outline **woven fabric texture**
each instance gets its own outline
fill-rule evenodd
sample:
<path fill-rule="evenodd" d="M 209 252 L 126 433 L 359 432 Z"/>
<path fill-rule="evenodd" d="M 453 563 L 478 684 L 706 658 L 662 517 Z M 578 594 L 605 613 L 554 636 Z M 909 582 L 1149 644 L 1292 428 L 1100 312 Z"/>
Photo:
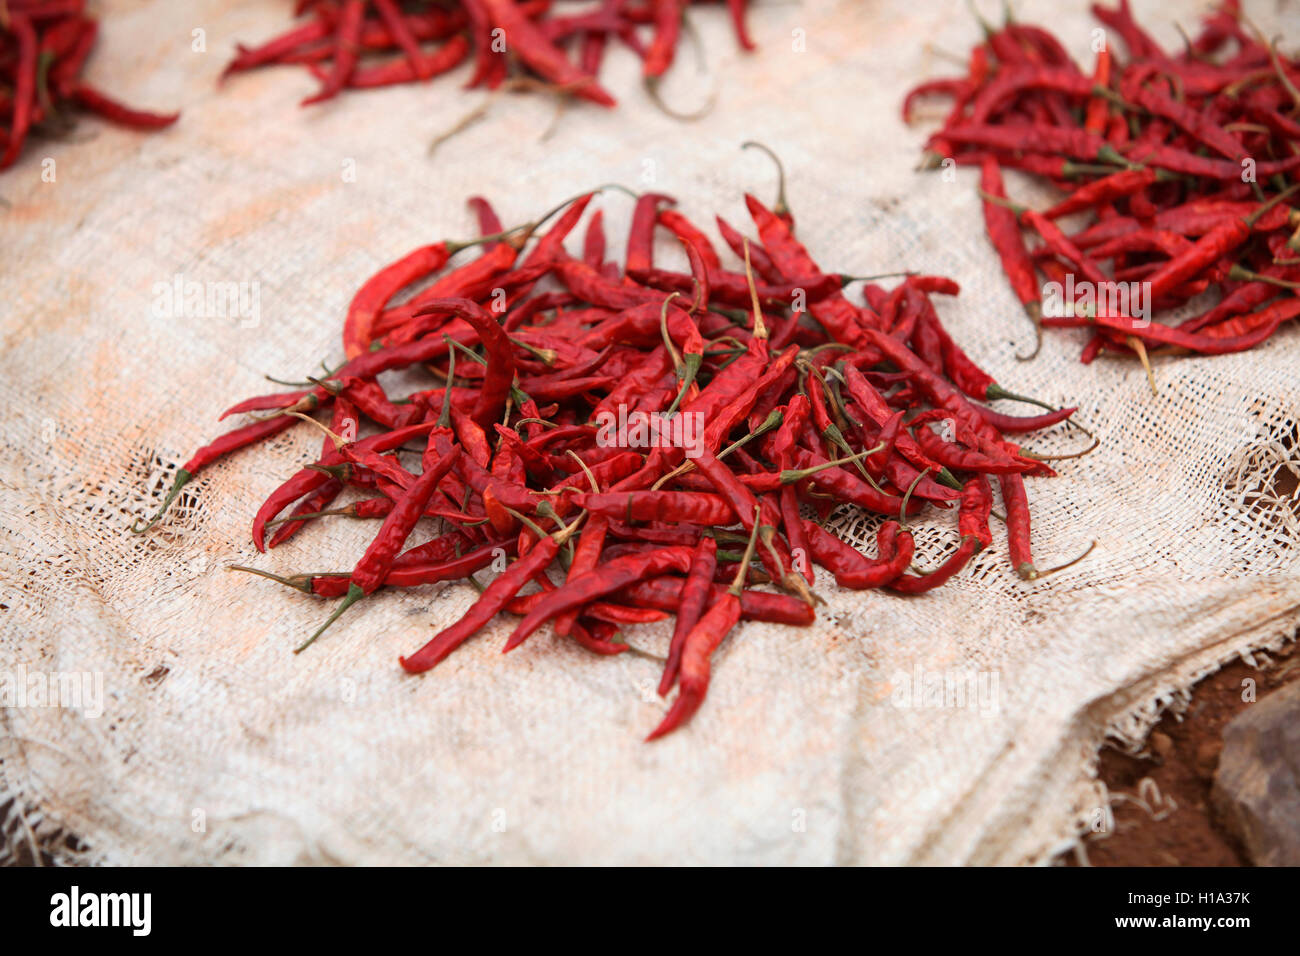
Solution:
<path fill-rule="evenodd" d="M 1029 330 L 984 237 L 974 175 L 916 172 L 927 126 L 900 123 L 901 94 L 920 77 L 954 70 L 938 51 L 964 53 L 980 34 L 963 5 L 831 0 L 753 5 L 754 55 L 738 52 L 722 5 L 691 10 L 704 55 L 685 45 L 663 95 L 684 110 L 718 96 L 708 119 L 685 125 L 656 112 L 638 85 L 638 60 L 614 49 L 603 76 L 620 107 L 557 107 L 540 95 L 508 95 L 429 156 L 428 145 L 484 99 L 461 89 L 469 67 L 429 85 L 355 94 L 302 111 L 312 78 L 292 67 L 216 81 L 235 41 L 261 41 L 288 24 L 288 0 L 106 1 L 89 76 L 129 102 L 185 111 L 173 130 L 143 136 L 86 119 L 67 139 L 37 141 L 0 181 L 0 407 L 0 670 L 15 675 L 99 675 L 103 709 L 25 705 L 0 708 L 0 803 L 6 852 L 35 843 L 62 859 L 101 863 L 481 863 L 1014 864 L 1045 861 L 1072 841 L 1106 800 L 1092 773 L 1103 740 L 1135 747 L 1159 712 L 1226 659 L 1288 639 L 1300 617 L 1299 525 L 1285 479 L 1298 474 L 1300 330 L 1289 329 L 1248 355 L 1156 360 L 1157 397 L 1137 363 L 1078 364 L 1082 333 L 1050 333 L 1037 361 L 1016 362 Z M 427 676 L 407 677 L 396 662 L 472 603 L 467 584 L 378 594 L 347 614 L 306 654 L 290 652 L 328 613 L 327 603 L 227 570 L 235 562 L 280 573 L 351 568 L 374 527 L 325 521 L 263 557 L 249 542 L 249 518 L 268 492 L 320 449 L 320 435 L 304 426 L 202 473 L 153 533 L 130 535 L 131 521 L 153 509 L 188 453 L 225 429 L 215 415 L 237 399 L 269 390 L 264 374 L 296 379 L 340 358 L 340 320 L 353 291 L 380 266 L 422 243 L 473 235 L 465 198 L 484 194 L 514 223 L 608 180 L 672 194 L 695 221 L 746 221 L 742 193 L 771 197 L 773 170 L 744 140 L 767 141 L 785 158 L 800 235 L 826 268 L 861 274 L 913 268 L 958 279 L 962 295 L 937 304 L 954 336 L 1010 389 L 1077 406 L 1101 449 L 1030 485 L 1035 555 L 1049 566 L 1098 544 L 1085 562 L 1030 584 L 1011 573 L 1003 535 L 951 584 L 916 600 L 816 585 L 827 603 L 810 629 L 746 624 L 720 649 L 708 700 L 689 728 L 649 746 L 640 741 L 662 715 L 656 662 L 632 654 L 600 659 L 542 632 L 514 654 L 499 654 L 509 622 L 497 622 Z M 159 284 L 244 283 L 247 309 L 234 317 L 160 306 Z M 1016 15 L 1049 26 L 1090 62 L 1087 5 L 1023 1 Z M 1137 13 L 1171 49 L 1201 4 L 1141 2 Z M 951 515 L 919 523 L 919 565 L 955 533 Z M 613 192 L 599 200 L 613 237 L 627 230 L 629 199 Z M 662 623 L 627 635 L 636 646 L 661 654 L 669 632 Z M 1079 447 L 1063 428 L 1026 442 L 1047 453 Z M 864 544 L 871 528 L 845 510 L 837 526 Z M 1042 207 L 1048 193 L 1012 176 L 1011 192 Z M 934 692 L 944 681 L 971 692 L 962 701 Z M 1266 33 L 1289 28 L 1261 3 Z"/>

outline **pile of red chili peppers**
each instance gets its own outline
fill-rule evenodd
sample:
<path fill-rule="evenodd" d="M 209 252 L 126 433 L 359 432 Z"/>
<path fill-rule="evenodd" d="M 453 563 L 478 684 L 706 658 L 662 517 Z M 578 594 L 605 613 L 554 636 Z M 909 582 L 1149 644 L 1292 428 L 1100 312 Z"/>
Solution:
<path fill-rule="evenodd" d="M 659 692 L 680 692 L 652 738 L 676 728 L 699 708 L 709 684 L 711 655 L 741 619 L 807 625 L 813 620 L 818 566 L 843 587 L 916 595 L 946 583 L 992 540 L 993 481 L 1000 487 L 1011 564 L 1024 578 L 1035 578 L 1025 477 L 1054 474 L 1042 458 L 1006 436 L 1067 422 L 1073 407 L 1022 418 L 993 410 L 986 401 L 1014 397 L 977 366 L 945 331 L 930 296 L 960 291 L 951 279 L 909 273 L 895 288 L 821 270 L 798 239 L 783 197 L 771 208 L 746 195 L 757 238 L 749 239 L 719 216 L 718 232 L 744 267 L 726 266 L 710 238 L 661 194 L 637 197 L 622 268 L 608 258 L 602 212 L 591 214 L 576 257 L 564 245 L 597 194 L 566 202 L 538 221 L 506 231 L 487 201 L 474 198 L 481 238 L 421 246 L 372 275 L 355 294 L 343 325 L 344 364 L 291 390 L 247 399 L 223 413 L 254 418 L 198 451 L 181 468 L 159 514 L 133 530 L 148 530 L 195 475 L 226 456 L 309 420 L 326 433 L 319 455 L 274 489 L 252 519 L 252 541 L 261 552 L 314 525 L 345 518 L 376 522 L 374 541 L 350 570 L 282 577 L 254 572 L 339 603 L 312 641 L 350 606 L 377 590 L 467 579 L 482 591 L 468 612 L 400 662 L 411 674 L 431 669 L 501 612 L 520 618 L 505 647 L 514 649 L 548 621 L 558 636 L 604 656 L 629 651 L 619 629 L 677 615 Z M 955 534 L 944 556 L 918 570 L 910 521 L 931 507 L 954 514 Z M 830 513 L 847 503 L 879 516 L 875 556 L 866 555 L 824 528 Z M 660 228 L 681 244 L 687 272 L 654 261 Z M 434 381 L 398 397 L 385 373 L 423 369 Z M 411 537 L 422 518 L 436 519 L 443 533 L 412 546 Z M 481 249 L 476 258 L 450 267 L 452 257 L 471 246 Z M 484 588 L 472 576 L 485 568 L 498 573 Z M 865 281 L 862 304 L 843 290 Z"/>
<path fill-rule="evenodd" d="M 610 40 L 617 40 L 642 58 L 644 79 L 652 94 L 674 60 L 683 29 L 685 9 L 693 0 L 603 0 L 596 8 L 577 13 L 553 13 L 551 0 L 461 0 L 454 2 L 383 0 L 299 0 L 295 16 L 310 16 L 306 22 L 255 48 L 241 48 L 226 70 L 227 74 L 273 64 L 304 64 L 321 82 L 320 90 L 302 103 L 307 105 L 331 99 L 346 89 L 363 89 L 423 81 L 450 71 L 472 56 L 473 68 L 467 87 L 495 90 L 509 84 L 525 88 L 546 87 L 612 108 L 616 99 L 598 83 L 598 75 Z M 754 48 L 744 20 L 749 0 L 726 0 L 739 44 L 747 51 Z M 512 77 L 512 64 L 526 69 L 527 76 Z"/>
<path fill-rule="evenodd" d="M 67 122 L 66 111 L 71 106 L 88 110 L 113 122 L 136 129 L 158 129 L 174 123 L 180 114 L 160 114 L 127 108 L 81 80 L 82 70 L 96 40 L 98 23 L 84 14 L 85 0 L 0 0 L 0 170 L 15 163 L 34 127 L 52 129 Z"/>
<path fill-rule="evenodd" d="M 1300 62 L 1286 58 L 1249 23 L 1235 0 L 1219 4 L 1177 55 L 1163 50 L 1135 20 L 1126 0 L 1114 8 L 1091 7 L 1106 29 L 1089 73 L 1075 63 L 1052 33 L 1035 26 L 1008 21 L 1000 31 L 984 24 L 985 41 L 971 51 L 967 76 L 927 81 L 910 91 L 902 110 L 906 121 L 918 100 L 935 94 L 952 98 L 954 106 L 928 144 L 931 166 L 947 160 L 980 167 L 985 226 L 1013 290 L 1036 326 L 1091 328 L 1081 358 L 1087 364 L 1103 351 L 1139 356 L 1149 373 L 1148 348 L 1170 353 L 1220 354 L 1255 347 L 1300 312 L 1300 212 L 1292 207 L 1300 164 Z M 1014 168 L 1051 181 L 1065 196 L 1042 213 L 1007 201 L 1002 169 Z M 1110 291 L 1125 286 L 1139 291 L 1146 305 L 1141 314 Z M 1053 290 L 1072 290 L 1061 308 L 1048 308 L 1039 273 Z M 1059 227 L 1058 219 L 1085 216 L 1072 232 Z M 1121 39 L 1128 56 L 1122 60 L 1109 44 Z M 1027 245 L 1022 230 L 1038 237 L 1036 246 Z M 1156 311 L 1169 321 L 1150 321 Z"/>

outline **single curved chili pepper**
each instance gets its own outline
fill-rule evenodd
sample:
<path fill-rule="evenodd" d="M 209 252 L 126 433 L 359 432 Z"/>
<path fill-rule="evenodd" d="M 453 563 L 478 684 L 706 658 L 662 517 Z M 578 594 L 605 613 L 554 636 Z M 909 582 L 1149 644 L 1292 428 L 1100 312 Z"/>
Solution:
<path fill-rule="evenodd" d="M 131 128 L 149 130 L 165 128 L 175 123 L 179 118 L 179 113 L 160 114 L 155 112 L 132 109 L 112 99 L 105 94 L 85 84 L 78 84 L 71 89 L 70 96 L 81 106 L 108 120 Z"/>
<path fill-rule="evenodd" d="M 319 406 L 319 399 L 313 391 L 304 389 L 293 392 L 271 394 L 252 398 L 239 402 L 222 412 L 217 420 L 222 420 L 233 415 L 256 411 L 291 409 L 295 411 L 310 412 Z"/>
<path fill-rule="evenodd" d="M 583 98 L 600 105 L 612 107 L 617 102 L 594 78 L 582 72 L 565 57 L 528 18 L 514 0 L 481 0 L 493 24 L 503 30 L 510 49 L 519 59 L 545 79 Z"/>
<path fill-rule="evenodd" d="M 38 39 L 31 20 L 26 13 L 12 12 L 9 18 L 8 28 L 16 36 L 18 50 L 13 115 L 4 152 L 0 156 L 0 169 L 7 168 L 15 162 L 24 144 L 31 121 L 35 100 L 37 75 Z"/>
<path fill-rule="evenodd" d="M 796 489 L 793 485 L 785 485 L 780 488 L 779 497 L 782 528 L 789 543 L 794 570 L 803 574 L 809 585 L 815 584 L 815 572 L 813 567 L 811 550 L 799 512 L 799 501 Z"/>
<path fill-rule="evenodd" d="M 1068 197 L 1042 213 L 1044 218 L 1053 220 L 1101 205 L 1132 194 L 1148 187 L 1161 180 L 1161 171 L 1150 168 L 1122 170 L 1087 184 L 1077 189 Z"/>
<path fill-rule="evenodd" d="M 947 558 L 939 567 L 923 575 L 911 575 L 901 574 L 887 585 L 891 590 L 905 594 L 920 594 L 940 586 L 948 581 L 964 568 L 980 547 L 979 541 L 973 537 L 963 537 L 954 553 Z"/>
<path fill-rule="evenodd" d="M 186 463 L 177 470 L 173 483 L 159 509 L 151 519 L 143 523 L 138 521 L 131 527 L 132 533 L 143 533 L 157 524 L 182 490 L 200 470 L 228 454 L 269 437 L 296 424 L 296 419 L 289 416 L 278 416 L 233 430 L 196 451 Z"/>
<path fill-rule="evenodd" d="M 661 77 L 671 65 L 680 32 L 683 12 L 683 0 L 651 0 L 651 6 L 654 12 L 654 36 L 647 50 L 643 66 L 643 75 L 648 79 Z"/>
<path fill-rule="evenodd" d="M 963 486 L 958 518 L 959 533 L 962 538 L 972 537 L 979 541 L 979 548 L 988 547 L 993 542 L 988 522 L 992 506 L 992 492 L 990 484 L 985 476 L 977 475 L 968 480 Z"/>
<path fill-rule="evenodd" d="M 363 519 L 383 518 L 391 511 L 394 503 L 392 499 L 382 495 L 377 497 L 360 499 L 340 508 L 314 511 L 306 511 L 300 506 L 294 510 L 291 516 L 267 522 L 267 527 L 297 525 L 305 524 L 305 519 L 313 519 L 321 517 L 334 516 Z M 268 543 L 268 548 L 273 548 L 279 543 L 274 535 Z M 324 490 L 327 485 L 313 494 L 313 498 Z"/>
<path fill-rule="evenodd" d="M 1094 93 L 1089 100 L 1085 112 L 1084 129 L 1099 136 L 1105 132 L 1110 110 L 1110 101 L 1107 97 Z M 1105 89 L 1109 88 L 1112 60 L 1109 47 L 1103 46 L 1096 54 L 1095 66 L 1092 78 L 1094 89 Z"/>
<path fill-rule="evenodd" d="M 894 452 L 898 438 L 904 433 L 903 419 L 905 414 L 901 410 L 896 412 L 880 427 L 876 441 L 880 449 L 866 456 L 863 461 L 864 466 L 872 479 L 878 481 L 885 476 L 887 465 Z"/>
<path fill-rule="evenodd" d="M 597 210 L 589 221 L 583 244 L 583 262 L 593 268 L 600 269 L 604 263 L 606 248 L 606 238 L 603 227 L 603 215 L 601 210 Z"/>
<path fill-rule="evenodd" d="M 551 593 L 532 610 L 516 627 L 503 649 L 506 653 L 518 646 L 539 627 L 548 620 L 562 613 L 604 597 L 638 580 L 671 572 L 684 572 L 688 570 L 692 557 L 692 549 L 669 546 L 647 555 L 630 555 L 605 562 L 596 570 L 589 572 L 566 584 L 565 588 Z"/>
<path fill-rule="evenodd" d="M 658 687 L 659 695 L 664 697 L 676 682 L 683 648 L 686 638 L 700 618 L 711 595 L 713 578 L 717 567 L 717 543 L 712 537 L 701 537 L 694 553 L 686 578 L 682 585 L 680 602 L 676 609 L 676 621 L 662 677 Z"/>
<path fill-rule="evenodd" d="M 420 673 L 433 667 L 484 626 L 510 601 L 527 582 L 547 567 L 557 555 L 561 542 L 552 534 L 541 538 L 532 548 L 492 581 L 465 615 L 455 623 L 440 631 L 418 651 L 409 657 L 398 658 L 401 665 L 408 673 Z M 565 539 L 577 528 L 576 524 L 558 533 Z"/>
<path fill-rule="evenodd" d="M 1027 497 L 1022 476 L 1018 474 L 1007 474 L 997 476 L 1005 505 L 1009 555 L 1013 566 L 1022 579 L 1033 580 L 1039 575 L 1033 563 L 1030 542 L 1030 517 Z"/>
<path fill-rule="evenodd" d="M 749 50 L 755 49 L 755 43 L 749 36 L 745 21 L 745 16 L 747 5 L 747 0 L 726 0 L 734 31 L 742 49 Z"/>
<path fill-rule="evenodd" d="M 986 228 L 990 240 L 998 254 L 1004 272 L 1015 294 L 1035 328 L 1035 347 L 1024 359 L 1034 358 L 1041 347 L 1041 297 L 1032 261 L 1023 240 L 1015 214 L 1003 206 L 985 199 L 982 204 Z M 996 197 L 1006 197 L 998 164 L 989 158 L 982 163 L 980 185 L 983 192 Z"/>
<path fill-rule="evenodd" d="M 487 355 L 487 372 L 480 388 L 479 397 L 470 416 L 481 428 L 487 429 L 499 419 L 514 380 L 515 363 L 510 342 L 500 324 L 478 304 L 466 299 L 447 298 L 433 300 L 425 304 L 419 314 L 445 313 L 458 317 L 471 325 L 478 334 Z"/>
<path fill-rule="evenodd" d="M 877 558 L 874 562 L 852 547 L 813 522 L 805 522 L 805 530 L 814 559 L 833 575 L 841 587 L 858 590 L 882 587 L 897 579 L 910 564 L 914 548 L 911 533 L 902 529 L 896 520 L 884 522 L 877 534 Z"/>
<path fill-rule="evenodd" d="M 638 197 L 633 213 L 626 250 L 624 271 L 630 277 L 639 281 L 644 274 L 653 268 L 653 251 L 654 229 L 659 205 L 663 203 L 673 204 L 675 200 L 668 196 L 654 193 L 645 193 Z"/>
<path fill-rule="evenodd" d="M 756 546 L 761 525 L 759 512 L 756 508 L 750 519 L 752 527 L 746 548 L 731 586 L 720 599 L 713 603 L 694 625 L 684 638 L 679 673 L 681 686 L 677 697 L 662 721 L 646 739 L 652 740 L 672 731 L 691 718 L 705 699 L 710 678 L 710 657 L 741 618 L 741 596 L 744 590 L 744 580 Z"/>
<path fill-rule="evenodd" d="M 807 626 L 815 620 L 815 608 L 802 600 L 785 594 L 746 590 L 741 593 L 741 619 L 800 626 Z M 617 594 L 621 599 L 674 613 L 680 605 L 684 579 L 671 576 L 661 576 L 640 581 L 622 588 Z M 715 603 L 725 592 L 727 587 L 715 583 L 710 586 L 709 601 Z"/>
<path fill-rule="evenodd" d="M 325 84 L 317 94 L 302 101 L 302 106 L 308 106 L 334 97 L 344 88 L 357 64 L 361 29 L 365 13 L 365 5 L 362 0 L 344 0 L 338 23 L 335 40 L 336 45 L 333 67 Z"/>
<path fill-rule="evenodd" d="M 382 527 L 353 570 L 348 590 L 341 603 L 318 630 L 295 650 L 295 654 L 307 648 L 352 605 L 381 586 L 392 569 L 396 559 L 417 521 L 421 518 L 441 479 L 450 471 L 460 454 L 459 448 L 439 459 L 431 465 L 426 454 L 426 469 L 411 485 L 384 520 Z"/>
<path fill-rule="evenodd" d="M 1077 410 L 1076 406 L 1067 407 L 1035 416 L 1011 416 L 999 413 L 983 406 L 975 405 L 975 409 L 988 423 L 1000 432 L 1010 432 L 1015 433 L 1041 430 L 1070 419 Z"/>

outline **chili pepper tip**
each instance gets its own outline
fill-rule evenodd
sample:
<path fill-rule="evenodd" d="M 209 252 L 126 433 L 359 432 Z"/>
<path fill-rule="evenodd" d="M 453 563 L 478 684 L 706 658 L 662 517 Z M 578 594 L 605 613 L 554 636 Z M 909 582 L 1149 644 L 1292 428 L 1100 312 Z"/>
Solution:
<path fill-rule="evenodd" d="M 354 582 L 349 588 L 341 603 L 327 619 L 322 626 L 303 643 L 294 649 L 293 654 L 300 653 L 310 646 L 351 606 L 366 595 L 364 590 Z"/>
<path fill-rule="evenodd" d="M 159 523 L 167 510 L 177 497 L 184 486 L 191 480 L 192 476 L 189 472 L 182 468 L 177 471 L 173 484 L 156 514 L 146 523 L 141 526 L 138 518 L 129 529 L 135 534 L 143 534 Z"/>

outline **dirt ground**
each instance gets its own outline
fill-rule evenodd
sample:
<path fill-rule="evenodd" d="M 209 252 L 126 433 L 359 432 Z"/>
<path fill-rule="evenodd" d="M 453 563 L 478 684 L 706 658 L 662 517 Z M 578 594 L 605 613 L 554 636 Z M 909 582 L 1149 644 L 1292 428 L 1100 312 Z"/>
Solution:
<path fill-rule="evenodd" d="M 1293 642 L 1274 654 L 1255 654 L 1258 670 L 1241 661 L 1230 664 L 1194 687 L 1190 707 L 1179 717 L 1167 713 L 1147 739 L 1144 757 L 1135 757 L 1107 748 L 1101 753 L 1099 773 L 1113 797 L 1114 833 L 1090 837 L 1085 841 L 1088 862 L 1094 866 L 1251 866 L 1236 840 L 1217 819 L 1209 798 L 1226 724 L 1250 704 L 1243 699 L 1246 680 L 1254 680 L 1257 700 L 1300 677 L 1300 645 Z M 1080 865 L 1073 853 L 1060 860 L 1067 865 Z M 1146 807 L 1125 797 L 1142 798 Z"/>

